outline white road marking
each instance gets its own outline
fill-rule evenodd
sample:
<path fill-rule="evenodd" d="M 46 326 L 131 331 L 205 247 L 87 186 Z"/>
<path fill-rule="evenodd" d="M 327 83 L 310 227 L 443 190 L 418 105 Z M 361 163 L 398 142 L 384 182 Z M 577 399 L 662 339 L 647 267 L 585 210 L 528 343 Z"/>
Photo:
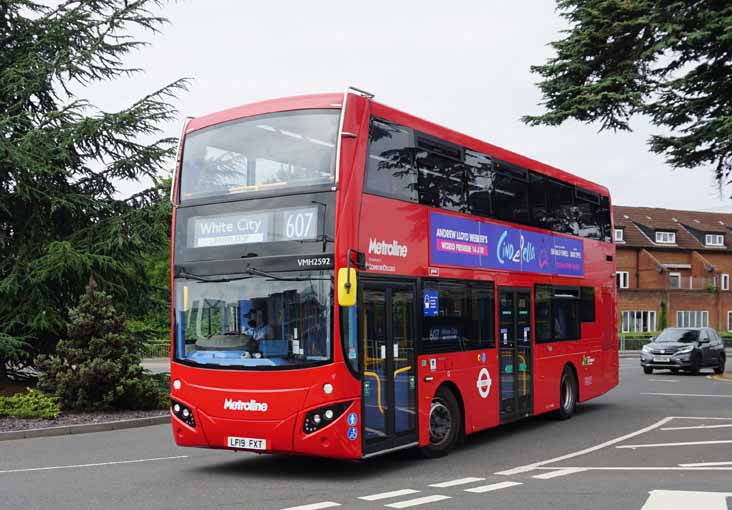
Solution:
<path fill-rule="evenodd" d="M 713 425 L 688 426 L 684 427 L 668 427 L 659 429 L 662 431 L 673 431 L 682 430 L 705 429 L 729 428 L 732 427 L 732 422 L 731 424 Z"/>
<path fill-rule="evenodd" d="M 281 510 L 319 510 L 323 509 L 337 507 L 342 504 L 334 502 L 326 501 L 327 502 L 322 502 L 293 507 L 289 507 Z"/>
<path fill-rule="evenodd" d="M 720 466 L 724 466 L 728 465 L 732 466 L 732 461 L 727 461 L 723 462 L 715 462 L 699 463 L 679 464 L 679 466 L 686 467 L 697 467 Z"/>
<path fill-rule="evenodd" d="M 33 468 L 14 469 L 8 470 L 0 470 L 0 474 L 29 472 L 81 468 L 117 465 L 140 463 L 149 462 L 168 460 L 172 460 L 188 458 L 187 454 L 179 456 L 164 457 L 119 461 L 114 461 L 98 463 L 56 466 Z"/>
<path fill-rule="evenodd" d="M 702 508 L 706 510 L 727 510 L 727 506 L 726 502 L 727 498 L 732 497 L 732 493 L 699 492 L 687 491 L 657 490 L 649 491 L 649 496 L 641 510 L 686 510 L 690 508 Z"/>
<path fill-rule="evenodd" d="M 359 497 L 357 498 L 366 501 L 374 501 L 396 497 L 408 495 L 420 492 L 419 490 L 409 489 L 402 489 L 383 493 L 375 494 L 367 496 Z"/>
<path fill-rule="evenodd" d="M 440 495 L 433 495 L 431 496 L 426 496 L 409 500 L 402 501 L 389 504 L 385 505 L 387 507 L 401 509 L 439 501 L 441 501 L 452 498 L 450 496 Z"/>
<path fill-rule="evenodd" d="M 611 467 L 595 467 L 584 466 L 580 467 L 564 467 L 560 468 L 552 467 L 539 467 L 535 469 L 547 470 L 566 469 L 579 469 L 587 471 L 732 471 L 732 467 L 679 467 L 674 466 L 668 467 L 659 466 L 655 467 L 624 466 L 624 467 L 615 466 Z"/>
<path fill-rule="evenodd" d="M 476 487 L 468 489 L 465 489 L 465 492 L 469 492 L 479 494 L 498 490 L 515 486 L 522 485 L 522 482 L 518 482 L 506 481 L 507 482 L 502 482 L 481 486 Z"/>
<path fill-rule="evenodd" d="M 639 395 L 654 396 L 666 396 L 689 397 L 702 397 L 725 398 L 732 398 L 732 395 L 727 395 L 705 394 L 694 394 L 672 393 L 663 393 L 647 392 L 643 392 Z"/>
<path fill-rule="evenodd" d="M 632 449 L 641 448 L 662 447 L 685 446 L 707 445 L 718 444 L 727 444 L 732 443 L 732 440 L 718 440 L 716 441 L 700 441 L 686 442 L 664 443 L 643 444 L 631 445 L 626 445 L 616 446 L 616 448 L 621 449 Z"/>
<path fill-rule="evenodd" d="M 510 476 L 530 471 L 546 464 L 558 462 L 579 456 L 599 450 L 655 429 L 665 424 L 674 419 L 674 417 L 667 417 L 647 427 L 589 448 L 568 454 L 538 462 L 494 473 L 500 475 Z"/>
<path fill-rule="evenodd" d="M 675 383 L 680 382 L 679 380 L 665 379 L 648 379 L 648 381 L 653 382 L 664 382 Z"/>
<path fill-rule="evenodd" d="M 468 477 L 467 478 L 463 478 L 450 481 L 442 482 L 428 485 L 431 487 L 440 488 L 445 488 L 450 487 L 472 483 L 477 482 L 484 481 L 486 478 Z"/>
<path fill-rule="evenodd" d="M 585 468 L 565 468 L 563 469 L 559 469 L 542 474 L 533 476 L 533 478 L 545 480 L 568 475 L 585 471 Z"/>

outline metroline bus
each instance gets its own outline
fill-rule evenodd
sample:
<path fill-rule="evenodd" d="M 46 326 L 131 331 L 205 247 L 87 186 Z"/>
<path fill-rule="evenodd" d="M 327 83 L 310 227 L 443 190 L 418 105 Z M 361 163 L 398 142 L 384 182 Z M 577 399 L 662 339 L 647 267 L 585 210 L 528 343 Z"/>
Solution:
<path fill-rule="evenodd" d="M 418 447 L 428 456 L 444 455 L 467 434 L 548 411 L 569 419 L 579 403 L 604 394 L 618 384 L 614 247 L 608 190 L 587 180 L 380 104 L 365 92 L 350 88 L 346 94 L 323 94 L 263 101 L 186 121 L 173 189 L 173 329 L 171 337 L 172 429 L 177 445 L 360 459 L 403 448 Z"/>

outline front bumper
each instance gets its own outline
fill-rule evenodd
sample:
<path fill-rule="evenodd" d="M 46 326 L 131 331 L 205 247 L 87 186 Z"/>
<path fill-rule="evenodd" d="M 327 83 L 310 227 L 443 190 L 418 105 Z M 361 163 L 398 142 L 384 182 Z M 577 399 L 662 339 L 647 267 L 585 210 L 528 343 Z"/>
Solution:
<path fill-rule="evenodd" d="M 642 352 L 641 355 L 640 363 L 642 367 L 656 368 L 663 369 L 663 368 L 670 369 L 670 368 L 685 369 L 693 367 L 692 354 L 691 352 L 678 355 L 662 355 Z"/>

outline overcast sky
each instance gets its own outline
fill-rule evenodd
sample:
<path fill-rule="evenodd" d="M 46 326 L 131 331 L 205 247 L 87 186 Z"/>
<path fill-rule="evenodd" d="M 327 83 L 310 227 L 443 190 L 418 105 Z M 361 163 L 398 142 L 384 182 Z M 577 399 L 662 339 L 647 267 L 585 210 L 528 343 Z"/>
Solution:
<path fill-rule="evenodd" d="M 642 117 L 633 121 L 634 133 L 597 132 L 597 127 L 571 122 L 558 127 L 529 127 L 520 122 L 521 115 L 540 113 L 537 76 L 530 73 L 529 65 L 543 63 L 552 52 L 547 43 L 558 38 L 565 25 L 556 13 L 554 0 L 431 1 L 371 0 L 367 2 L 275 0 L 264 1 L 208 0 L 183 0 L 165 6 L 161 13 L 171 21 L 157 36 L 144 36 L 152 44 L 128 60 L 129 64 L 144 68 L 146 73 L 84 92 L 106 111 L 121 108 L 151 91 L 181 76 L 193 78 L 190 92 L 182 94 L 177 104 L 182 114 L 196 116 L 263 99 L 310 93 L 342 91 L 350 84 L 371 92 L 383 103 L 601 183 L 610 189 L 615 204 L 723 211 L 732 211 L 732 199 L 721 200 L 710 169 L 671 170 L 660 157 L 649 153 L 645 141 L 654 130 Z M 168 135 L 178 136 L 180 124 L 167 126 Z M 124 184 L 123 192 L 135 192 L 141 184 Z"/>

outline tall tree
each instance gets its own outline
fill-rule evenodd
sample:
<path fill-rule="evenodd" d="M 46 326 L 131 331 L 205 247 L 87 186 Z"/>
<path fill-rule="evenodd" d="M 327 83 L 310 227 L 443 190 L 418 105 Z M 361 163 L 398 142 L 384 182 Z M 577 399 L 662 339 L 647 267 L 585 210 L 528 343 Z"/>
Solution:
<path fill-rule="evenodd" d="M 86 86 L 133 75 L 141 70 L 125 66 L 123 57 L 147 44 L 129 35 L 132 30 L 157 31 L 167 20 L 152 13 L 162 5 L 158 0 L 67 0 L 54 8 L 27 0 L 3 0 L 0 4 L 0 379 L 8 363 L 27 363 L 36 353 L 50 350 L 65 332 L 68 313 L 91 276 L 124 303 L 136 300 L 146 286 L 143 254 L 168 238 L 166 222 L 160 220 L 160 202 L 165 189 L 159 178 L 175 148 L 176 140 L 161 136 L 160 126 L 178 114 L 170 102 L 187 84 L 179 79 L 147 95 L 121 111 L 105 112 L 71 92 Z M 137 181 L 149 177 L 157 185 L 125 200 L 116 197 L 116 185 L 125 180 Z"/>
<path fill-rule="evenodd" d="M 631 117 L 637 114 L 648 116 L 661 133 L 650 137 L 649 146 L 653 152 L 664 155 L 667 163 L 676 168 L 712 167 L 720 186 L 732 171 L 732 3 L 728 0 L 557 0 L 558 10 L 570 23 L 570 29 L 565 31 L 566 37 L 550 44 L 557 52 L 546 64 L 530 67 L 543 78 L 539 83 L 547 113 L 536 116 L 527 116 L 522 119 L 532 125 L 558 125 L 570 118 L 586 122 L 599 122 L 600 129 L 630 130 Z"/>

